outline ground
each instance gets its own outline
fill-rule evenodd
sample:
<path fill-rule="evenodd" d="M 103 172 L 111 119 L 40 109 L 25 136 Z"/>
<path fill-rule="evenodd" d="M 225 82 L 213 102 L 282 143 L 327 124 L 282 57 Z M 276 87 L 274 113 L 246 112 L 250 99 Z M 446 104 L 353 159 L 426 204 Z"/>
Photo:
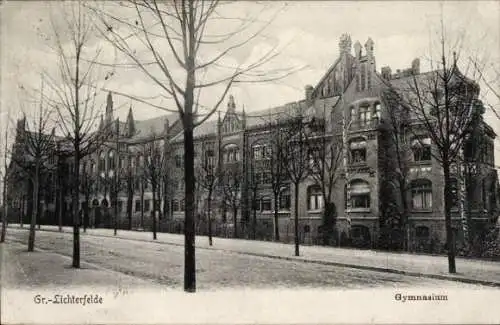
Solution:
<path fill-rule="evenodd" d="M 67 285 L 68 283 L 86 285 L 137 284 L 143 286 L 158 286 L 182 289 L 184 249 L 181 245 L 150 242 L 82 234 L 81 238 L 82 270 L 74 270 L 70 268 L 72 249 L 72 237 L 71 233 L 47 232 L 37 232 L 36 247 L 42 251 L 27 253 L 24 245 L 27 241 L 28 232 L 24 230 L 9 230 L 8 240 L 13 244 L 4 246 L 3 265 L 9 265 L 11 274 L 8 285 L 22 286 Z M 369 288 L 432 287 L 467 288 L 479 286 L 469 284 L 396 274 L 298 261 L 262 257 L 224 250 L 198 249 L 196 253 L 197 267 L 197 284 L 199 290 L 211 290 L 229 288 L 336 288 L 354 289 Z"/>

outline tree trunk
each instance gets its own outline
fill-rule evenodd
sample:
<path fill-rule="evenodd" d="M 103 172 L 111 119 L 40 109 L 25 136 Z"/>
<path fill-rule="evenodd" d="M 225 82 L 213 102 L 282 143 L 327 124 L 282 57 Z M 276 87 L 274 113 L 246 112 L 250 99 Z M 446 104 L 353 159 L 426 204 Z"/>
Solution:
<path fill-rule="evenodd" d="M 143 232 L 145 228 L 144 225 L 144 179 L 141 179 L 140 186 L 140 196 L 141 208 L 140 212 L 141 228 Z"/>
<path fill-rule="evenodd" d="M 213 245 L 212 232 L 212 227 L 211 206 L 212 200 L 211 195 L 212 197 L 212 192 L 213 191 L 209 190 L 207 201 L 208 205 L 208 232 L 209 246 L 211 246 Z"/>
<path fill-rule="evenodd" d="M 406 181 L 402 180 L 399 185 L 400 187 L 400 194 L 402 202 L 403 207 L 403 211 L 401 223 L 401 230 L 403 233 L 403 237 L 402 235 L 403 240 L 402 247 L 404 251 L 409 251 L 409 245 L 410 247 L 409 238 L 409 208 L 407 195 L 406 190 Z"/>
<path fill-rule="evenodd" d="M 299 229 L 298 220 L 299 222 L 298 214 L 299 214 L 298 210 L 299 204 L 298 205 L 299 193 L 299 183 L 294 184 L 295 188 L 295 192 L 294 194 L 295 198 L 294 205 L 295 209 L 294 214 L 294 229 L 295 249 L 295 256 L 299 256 Z"/>
<path fill-rule="evenodd" d="M 331 244 L 335 228 L 335 206 L 332 202 L 325 202 L 325 206 L 323 214 L 323 245 L 326 246 L 332 245 Z"/>
<path fill-rule="evenodd" d="M 237 216 L 237 212 L 238 208 L 237 208 L 236 204 L 233 204 L 233 221 L 234 227 L 233 238 L 238 238 L 238 233 Z"/>
<path fill-rule="evenodd" d="M 114 206 L 113 204 L 114 210 L 114 235 L 116 236 L 117 234 L 119 213 L 118 208 L 118 183 L 117 176 L 113 176 L 115 177 L 114 181 L 113 198 Z"/>
<path fill-rule="evenodd" d="M 455 242 L 453 234 L 451 215 L 451 202 L 452 196 L 450 184 L 450 165 L 446 162 L 443 163 L 444 179 L 445 183 L 444 190 L 445 203 L 444 201 L 445 213 L 445 221 L 446 233 L 447 249 L 449 273 L 456 273 L 455 254 Z"/>
<path fill-rule="evenodd" d="M 6 242 L 5 241 L 6 234 L 7 220 L 8 211 L 7 192 L 7 177 L 4 177 L 3 188 L 3 206 L 4 210 L 2 214 L 2 229 L 0 237 L 0 243 Z M 5 170 L 5 174 L 7 174 L 7 170 Z"/>
<path fill-rule="evenodd" d="M 63 208 L 63 200 L 62 187 L 61 182 L 58 189 L 57 197 L 58 196 L 57 212 L 58 216 L 58 220 L 59 232 L 62 232 L 62 226 L 63 222 L 62 218 Z"/>
<path fill-rule="evenodd" d="M 72 199 L 73 227 L 73 257 L 72 266 L 75 268 L 80 268 L 80 237 L 79 228 L 80 220 L 78 211 L 79 195 L 79 191 L 80 181 L 79 176 L 80 154 L 79 150 L 80 144 L 73 146 L 76 148 L 74 156 L 74 167 L 73 171 L 74 183 L 73 182 L 74 188 L 72 193 L 73 197 Z"/>
<path fill-rule="evenodd" d="M 90 200 L 90 195 L 87 193 L 86 192 L 85 199 L 84 211 L 83 224 L 83 230 L 85 233 L 89 222 L 90 216 L 89 208 Z"/>
<path fill-rule="evenodd" d="M 279 208 L 279 193 L 278 195 L 274 195 L 274 239 L 277 243 L 280 239 L 279 232 L 279 212 L 278 214 Z"/>
<path fill-rule="evenodd" d="M 253 192 L 252 203 L 252 208 L 253 216 L 252 220 L 253 228 L 253 240 L 256 240 L 257 238 L 256 233 L 257 223 L 257 219 L 256 200 L 256 191 Z"/>
<path fill-rule="evenodd" d="M 159 212 L 159 201 L 157 197 L 157 187 L 155 183 L 156 182 L 152 182 L 152 189 L 153 203 L 152 226 L 153 236 L 153 240 L 156 240 L 157 238 L 157 219 L 156 214 L 158 210 Z"/>
<path fill-rule="evenodd" d="M 36 225 L 39 205 L 38 201 L 39 197 L 39 174 L 40 170 L 39 163 L 37 160 L 35 168 L 35 172 L 33 184 L 33 209 L 30 226 L 28 244 L 28 251 L 30 252 L 34 251 L 35 233 L 35 227 Z"/>
<path fill-rule="evenodd" d="M 25 205 L 25 196 L 23 195 L 22 199 L 21 197 L 21 201 L 20 218 L 20 227 L 23 228 L 24 221 Z"/>
<path fill-rule="evenodd" d="M 186 98 L 184 124 L 184 167 L 185 189 L 185 215 L 184 226 L 185 248 L 184 279 L 184 290 L 187 292 L 196 292 L 196 276 L 195 253 L 195 230 L 194 207 L 195 182 L 194 171 L 194 153 L 193 130 L 193 118 L 192 114 L 186 114 L 191 111 L 193 104 L 193 95 L 192 90 L 186 93 Z"/>
<path fill-rule="evenodd" d="M 127 186 L 127 212 L 128 226 L 128 230 L 132 230 L 132 212 L 133 200 L 134 188 L 133 179 L 131 175 L 128 175 Z"/>

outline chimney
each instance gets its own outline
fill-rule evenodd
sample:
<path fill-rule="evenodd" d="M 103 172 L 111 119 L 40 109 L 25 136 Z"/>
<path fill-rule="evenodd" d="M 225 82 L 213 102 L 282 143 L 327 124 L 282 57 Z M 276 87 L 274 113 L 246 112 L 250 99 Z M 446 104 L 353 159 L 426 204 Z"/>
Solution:
<path fill-rule="evenodd" d="M 306 101 L 308 104 L 312 103 L 312 95 L 314 88 L 310 85 L 306 85 L 305 90 L 305 97 Z"/>
<path fill-rule="evenodd" d="M 417 58 L 415 58 L 412 62 L 412 70 L 413 74 L 418 75 L 416 74 L 420 74 L 420 60 Z"/>
<path fill-rule="evenodd" d="M 384 78 L 386 80 L 390 80 L 392 72 L 390 67 L 388 66 L 384 66 L 386 67 L 382 67 L 381 70 L 382 78 Z"/>

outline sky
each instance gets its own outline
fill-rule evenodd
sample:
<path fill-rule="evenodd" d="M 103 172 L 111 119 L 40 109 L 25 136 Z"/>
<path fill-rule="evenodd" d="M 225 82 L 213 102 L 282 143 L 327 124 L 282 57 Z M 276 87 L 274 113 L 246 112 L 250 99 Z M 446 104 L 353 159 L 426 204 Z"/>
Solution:
<path fill-rule="evenodd" d="M 246 48 L 233 52 L 224 60 L 225 64 L 248 64 L 276 45 L 281 54 L 265 68 L 288 67 L 301 70 L 277 82 L 239 84 L 228 92 L 233 94 L 238 108 L 244 106 L 247 113 L 303 99 L 305 85 L 315 85 L 337 58 L 339 37 L 344 33 L 349 33 L 354 43 L 357 39 L 363 45 L 369 37 L 374 40 L 377 71 L 384 66 L 390 66 L 392 70 L 409 68 L 414 58 L 421 57 L 422 71 L 428 69 L 429 51 L 433 46 L 443 13 L 445 27 L 450 38 L 465 33 L 463 44 L 463 53 L 487 59 L 489 66 L 493 64 L 498 68 L 500 60 L 500 2 L 496 1 L 431 1 L 413 2 L 403 1 L 361 2 L 320 1 L 260 2 L 245 1 L 222 7 L 221 12 L 234 17 L 250 16 L 265 21 L 277 14 L 260 38 L 252 40 Z M 62 16 L 51 2 L 33 1 L 4 1 L 1 7 L 1 40 L 0 47 L 2 130 L 5 125 L 8 109 L 13 117 L 19 116 L 22 107 L 30 110 L 25 90 L 40 86 L 40 71 L 57 71 L 57 60 L 48 47 L 44 34 L 49 33 L 49 23 L 51 15 L 60 21 Z M 133 69 L 119 69 L 106 87 L 121 92 L 144 96 L 156 96 L 159 88 L 140 72 Z M 166 113 L 141 103 L 133 103 L 134 118 L 145 119 Z M 125 60 L 104 40 L 97 38 L 91 44 L 91 48 L 102 47 L 104 60 Z M 114 95 L 114 99 L 117 116 L 124 121 L 131 103 L 130 99 Z M 220 87 L 202 94 L 207 103 L 213 104 L 221 91 Z M 500 120 L 488 111 L 486 118 L 500 135 Z M 215 25 L 211 31 L 215 33 L 231 29 L 230 24 L 223 22 Z M 202 56 L 208 58 L 219 53 L 223 49 L 215 47 L 206 49 Z M 130 15 L 111 2 L 106 2 L 107 6 L 116 14 Z M 500 109 L 498 99 L 485 92 L 488 103 Z M 500 162 L 500 140 L 497 140 L 496 158 Z M 103 103 L 106 94 L 98 95 Z M 220 73 L 209 71 L 207 75 Z"/>

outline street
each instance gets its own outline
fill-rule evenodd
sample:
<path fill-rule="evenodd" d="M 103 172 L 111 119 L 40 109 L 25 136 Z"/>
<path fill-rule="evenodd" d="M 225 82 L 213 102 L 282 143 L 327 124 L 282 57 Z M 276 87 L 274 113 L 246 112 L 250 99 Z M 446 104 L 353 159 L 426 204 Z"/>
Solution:
<path fill-rule="evenodd" d="M 254 256 L 242 253 L 200 248 L 196 250 L 197 270 L 197 287 L 201 290 L 211 290 L 229 288 L 342 288 L 349 289 L 374 288 L 431 287 L 454 288 L 481 288 L 481 286 L 456 282 L 350 268 Z M 120 277 L 124 282 L 143 286 L 160 286 L 165 288 L 182 289 L 183 277 L 184 249 L 181 245 L 140 241 L 81 234 L 81 244 L 82 264 L 85 274 L 85 280 L 78 281 L 78 276 L 73 271 L 72 278 L 82 285 L 102 285 L 104 280 L 97 275 L 89 274 L 89 269 L 100 269 L 115 273 L 114 278 Z M 58 275 L 69 270 L 70 260 L 54 262 L 46 261 L 50 266 L 50 274 L 44 271 L 43 264 L 28 263 L 29 267 L 22 267 L 25 258 L 32 259 L 44 253 L 55 258 L 63 256 L 70 257 L 72 253 L 72 234 L 37 230 L 36 239 L 36 246 L 41 252 L 27 253 L 23 243 L 27 243 L 28 233 L 27 229 L 9 229 L 7 239 L 16 249 L 9 248 L 11 253 L 4 255 L 4 262 L 22 269 L 10 271 L 16 275 L 9 277 L 11 284 L 19 287 L 53 285 L 67 285 L 67 277 Z"/>

